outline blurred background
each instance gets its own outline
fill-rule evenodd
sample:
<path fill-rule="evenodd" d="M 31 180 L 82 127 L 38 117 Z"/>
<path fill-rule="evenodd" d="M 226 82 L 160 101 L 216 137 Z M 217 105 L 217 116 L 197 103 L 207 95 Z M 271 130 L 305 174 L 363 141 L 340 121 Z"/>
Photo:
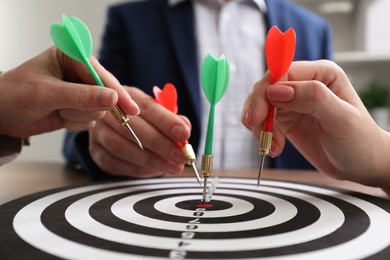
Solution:
<path fill-rule="evenodd" d="M 317 13 L 327 19 L 332 24 L 334 51 L 334 59 L 347 73 L 365 103 L 383 128 L 390 130 L 389 116 L 390 98 L 390 16 L 388 12 L 390 8 L 390 0 L 291 0 Z M 49 25 L 54 22 L 61 22 L 61 14 L 79 17 L 89 26 L 94 41 L 94 54 L 97 55 L 100 48 L 101 39 L 105 24 L 106 11 L 108 6 L 125 0 L 68 0 L 64 1 L 46 0 L 27 1 L 23 0 L 0 0 L 0 30 L 2 34 L 0 45 L 0 71 L 7 70 L 38 54 L 52 45 L 49 33 Z M 31 138 L 31 147 L 23 147 L 23 152 L 16 160 L 64 162 L 61 151 L 64 129 L 55 132 L 37 136 Z M 378 113 L 376 107 L 381 106 Z"/>

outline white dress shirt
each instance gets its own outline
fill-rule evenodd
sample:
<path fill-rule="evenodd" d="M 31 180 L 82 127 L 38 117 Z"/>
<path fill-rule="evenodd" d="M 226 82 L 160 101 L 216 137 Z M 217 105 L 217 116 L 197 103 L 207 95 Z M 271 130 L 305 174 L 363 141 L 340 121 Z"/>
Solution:
<path fill-rule="evenodd" d="M 213 149 L 212 153 L 214 157 L 213 167 L 226 169 L 241 168 L 257 168 L 259 164 L 258 143 L 250 131 L 241 124 L 241 114 L 244 102 L 251 91 L 254 84 L 261 78 L 265 71 L 264 56 L 265 29 L 264 14 L 266 7 L 264 0 L 193 0 L 199 62 L 199 69 L 205 56 L 211 54 L 217 58 L 223 54 L 229 62 L 231 70 L 230 80 L 226 94 L 216 106 L 214 128 Z M 202 134 L 197 158 L 201 158 L 204 150 L 208 116 L 210 106 L 202 90 Z M 184 0 L 171 1 L 172 5 Z M 201 161 L 197 159 L 198 167 Z"/>

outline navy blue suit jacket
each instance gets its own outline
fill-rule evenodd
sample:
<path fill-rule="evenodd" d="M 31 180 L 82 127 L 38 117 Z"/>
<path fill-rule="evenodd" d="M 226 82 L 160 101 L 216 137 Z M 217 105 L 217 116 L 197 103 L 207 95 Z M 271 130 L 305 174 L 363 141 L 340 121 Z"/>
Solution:
<path fill-rule="evenodd" d="M 201 98 L 198 65 L 198 55 L 197 50 L 193 7 L 191 1 L 185 1 L 173 7 L 169 7 L 166 0 L 154 0 L 120 4 L 112 7 L 108 11 L 108 17 L 99 61 L 120 80 L 121 84 L 139 87 L 148 94 L 152 96 L 152 87 L 156 85 L 161 87 L 169 81 L 177 87 L 179 113 L 185 115 L 191 120 L 193 128 L 190 141 L 196 151 L 199 144 L 201 124 Z M 267 8 L 267 14 L 264 18 L 269 29 L 274 24 L 283 32 L 292 26 L 296 32 L 297 40 L 295 60 L 306 60 L 331 59 L 332 48 L 330 27 L 327 21 L 295 4 L 282 0 L 266 0 Z M 88 135 L 85 131 L 80 133 L 68 133 L 64 145 L 64 152 L 69 164 L 73 166 L 77 164 L 82 166 L 93 178 L 100 178 L 104 176 L 91 159 L 88 152 Z M 307 168 L 312 166 L 288 143 L 281 156 L 275 160 L 275 167 L 280 168 Z"/>

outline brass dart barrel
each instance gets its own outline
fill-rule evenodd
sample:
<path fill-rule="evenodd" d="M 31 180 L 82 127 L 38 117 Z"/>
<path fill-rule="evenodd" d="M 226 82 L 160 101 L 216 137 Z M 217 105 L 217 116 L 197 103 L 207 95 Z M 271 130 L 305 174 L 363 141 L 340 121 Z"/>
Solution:
<path fill-rule="evenodd" d="M 213 155 L 202 155 L 201 172 L 203 179 L 204 177 L 203 194 L 203 203 L 207 202 L 206 201 L 207 185 L 207 181 L 208 177 L 212 176 L 213 162 Z"/>
<path fill-rule="evenodd" d="M 273 133 L 271 132 L 265 131 L 261 131 L 259 139 L 259 146 L 258 151 L 261 156 L 260 166 L 257 181 L 257 186 L 261 185 L 260 184 L 260 181 L 264 165 L 265 157 L 266 156 L 268 155 L 271 148 L 272 142 Z"/>
<path fill-rule="evenodd" d="M 110 110 L 111 113 L 115 119 L 119 124 L 124 126 L 127 128 L 133 139 L 142 150 L 143 150 L 143 148 L 142 144 L 128 123 L 129 119 L 125 113 L 123 111 L 117 104 L 113 109 Z"/>

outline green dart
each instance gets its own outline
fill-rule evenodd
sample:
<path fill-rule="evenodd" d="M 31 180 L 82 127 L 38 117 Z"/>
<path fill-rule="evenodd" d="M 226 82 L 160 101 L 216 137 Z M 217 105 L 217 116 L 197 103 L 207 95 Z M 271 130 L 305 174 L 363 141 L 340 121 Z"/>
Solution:
<path fill-rule="evenodd" d="M 230 77 L 230 69 L 229 64 L 224 55 L 221 55 L 219 59 L 215 59 L 212 55 L 208 54 L 203 61 L 201 69 L 201 82 L 203 91 L 210 104 L 210 108 L 208 122 L 205 147 L 204 153 L 202 157 L 201 171 L 204 179 L 203 194 L 203 202 L 206 203 L 206 196 L 207 180 L 212 174 L 213 163 L 212 146 L 214 126 L 215 105 L 219 102 L 226 92 Z"/>
<path fill-rule="evenodd" d="M 89 30 L 83 21 L 75 17 L 68 17 L 62 14 L 63 24 L 51 24 L 50 29 L 51 38 L 57 47 L 65 54 L 73 59 L 85 64 L 91 74 L 97 85 L 104 87 L 104 84 L 94 69 L 90 62 L 90 58 L 92 53 L 92 38 Z M 112 109 L 110 111 L 118 123 L 126 127 L 135 141 L 142 150 L 143 146 L 128 123 L 129 119 L 122 109 L 117 105 Z"/>

